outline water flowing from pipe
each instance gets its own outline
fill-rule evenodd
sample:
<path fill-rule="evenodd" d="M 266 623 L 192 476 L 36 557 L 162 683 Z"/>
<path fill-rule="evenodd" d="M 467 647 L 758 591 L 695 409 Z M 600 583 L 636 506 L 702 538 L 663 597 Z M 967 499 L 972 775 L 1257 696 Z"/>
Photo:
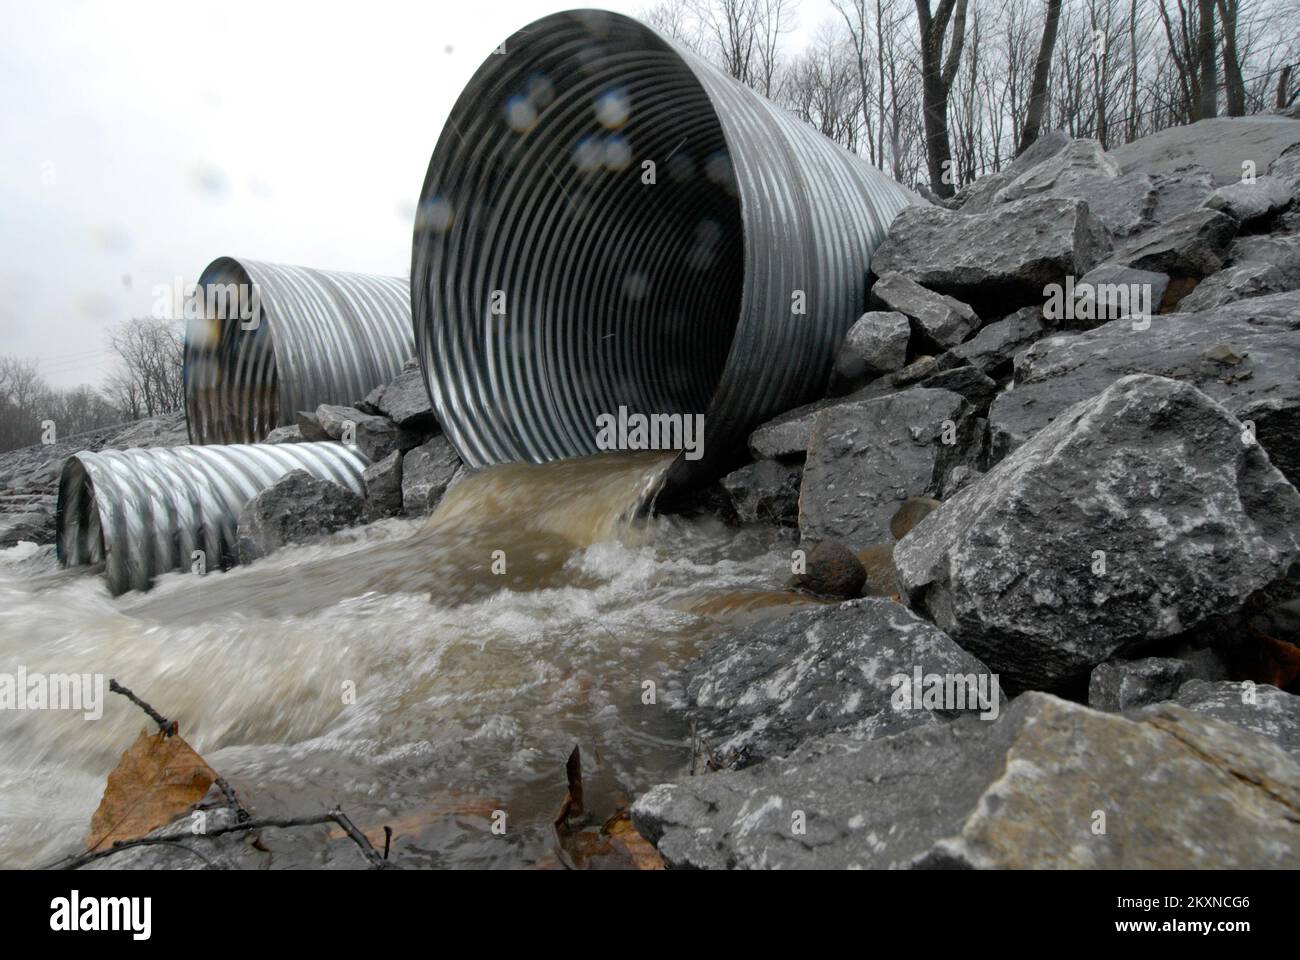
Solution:
<path fill-rule="evenodd" d="M 550 856 L 549 822 L 564 791 L 564 758 L 576 742 L 583 748 L 589 806 L 610 810 L 623 798 L 684 770 L 689 731 L 681 715 L 671 709 L 676 671 L 721 629 L 802 600 L 779 592 L 788 576 L 792 537 L 769 530 L 735 530 L 710 521 L 644 516 L 669 462 L 660 455 L 615 454 L 540 465 L 510 464 L 472 474 L 451 490 L 433 518 L 384 521 L 223 573 L 163 575 L 151 593 L 111 598 L 100 578 L 50 569 L 53 560 L 26 547 L 0 552 L 0 665 L 113 676 L 180 721 L 182 733 L 262 815 L 303 813 L 339 802 L 362 827 L 397 824 L 399 857 L 409 866 L 528 866 Z M 106 775 L 146 722 L 137 708 L 111 696 L 99 722 L 52 710 L 7 712 L 0 727 L 0 865 L 43 863 L 76 849 L 101 794 Z M 297 830 L 266 836 L 275 866 L 356 866 L 354 849 L 320 831 Z M 490 812 L 508 811 L 508 835 L 490 833 Z M 647 682 L 655 684 L 656 704 L 643 703 Z"/>

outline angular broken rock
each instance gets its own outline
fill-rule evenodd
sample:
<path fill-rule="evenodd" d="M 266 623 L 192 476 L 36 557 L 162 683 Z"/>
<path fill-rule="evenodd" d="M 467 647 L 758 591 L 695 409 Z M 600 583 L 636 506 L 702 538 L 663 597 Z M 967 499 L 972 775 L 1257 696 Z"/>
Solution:
<path fill-rule="evenodd" d="M 1300 235 L 1250 235 L 1239 237 L 1233 241 L 1228 251 L 1229 262 L 1236 267 L 1249 262 L 1270 265 L 1282 273 L 1287 289 L 1300 289 Z"/>
<path fill-rule="evenodd" d="M 419 516 L 431 513 L 441 500 L 461 467 L 461 461 L 445 436 L 438 435 L 431 438 L 425 443 L 406 452 L 402 462 L 401 487 L 403 511 L 410 516 Z"/>
<path fill-rule="evenodd" d="M 1185 313 L 1213 309 L 1239 300 L 1287 291 L 1295 288 L 1288 285 L 1284 274 L 1274 265 L 1262 262 L 1247 261 L 1240 264 L 1229 266 L 1208 276 L 1177 304 L 1174 312 Z"/>
<path fill-rule="evenodd" d="M 275 444 L 304 442 L 307 438 L 303 434 L 301 427 L 296 425 L 278 427 L 269 432 L 264 439 L 263 443 Z"/>
<path fill-rule="evenodd" d="M 971 405 L 973 409 L 982 413 L 987 410 L 998 391 L 998 384 L 989 376 L 972 365 L 965 365 L 934 373 L 920 381 L 920 386 L 924 388 L 951 391 L 964 397 Z"/>
<path fill-rule="evenodd" d="M 1152 318 L 1149 330 L 1134 329 L 1132 321 L 1114 321 L 1086 333 L 1043 339 L 1017 358 L 1015 389 L 998 394 L 989 413 L 989 429 L 993 459 L 998 460 L 1030 438 L 1072 404 L 1096 395 L 1126 373 L 1143 372 L 1188 381 L 1227 407 L 1238 419 L 1254 421 L 1255 435 L 1277 467 L 1296 484 L 1300 484 L 1300 342 L 1300 291 L 1242 300 L 1210 311 Z"/>
<path fill-rule="evenodd" d="M 988 208 L 997 194 L 1007 185 L 1011 183 L 1033 167 L 1050 159 L 1071 141 L 1063 131 L 1053 130 L 1041 134 L 1027 149 L 1016 157 L 1005 167 L 997 172 L 981 177 L 958 193 L 954 200 L 957 208 L 969 213 L 980 212 Z"/>
<path fill-rule="evenodd" d="M 1082 201 L 1057 198 L 1029 198 L 978 213 L 956 212 L 937 207 L 911 206 L 899 213 L 872 261 L 872 269 L 880 276 L 896 271 L 931 290 L 947 294 L 971 306 L 981 315 L 998 316 L 1027 305 L 1042 302 L 1044 285 L 1061 282 L 1068 273 L 1081 277 L 1112 250 L 1108 231 Z"/>
<path fill-rule="evenodd" d="M 1100 664 L 1091 673 L 1088 692 L 1088 705 L 1094 709 L 1110 712 L 1121 712 L 1173 700 L 1179 689 L 1190 677 L 1190 668 L 1183 660 L 1165 657 L 1150 657 L 1131 661 L 1110 661 Z"/>
<path fill-rule="evenodd" d="M 905 363 L 911 330 L 908 318 L 901 313 L 890 311 L 872 311 L 864 314 L 848 331 L 837 355 L 835 366 L 835 380 L 850 389 L 868 380 L 902 368 Z"/>
<path fill-rule="evenodd" d="M 1078 196 L 1072 191 L 1082 182 L 1089 182 L 1097 180 L 1112 181 L 1120 175 L 1119 165 L 1107 155 L 1100 143 L 1096 139 L 1082 138 L 1072 140 L 1048 159 L 1034 166 L 999 191 L 994 198 L 994 203 L 1006 203 L 1037 195 Z"/>
<path fill-rule="evenodd" d="M 1038 692 L 1014 700 L 995 724 L 968 717 L 865 742 L 834 735 L 811 742 L 794 755 L 733 772 L 719 772 L 654 787 L 635 801 L 631 814 L 637 830 L 655 845 L 669 866 L 678 868 L 743 869 L 963 867 L 972 868 L 1285 868 L 1300 860 L 1300 765 L 1270 740 L 1171 704 L 1152 707 L 1132 716 L 1102 713 Z M 1094 831 L 1098 808 L 1106 813 L 1106 831 Z"/>
<path fill-rule="evenodd" d="M 364 413 L 355 407 L 327 404 L 321 404 L 316 411 L 315 418 L 330 439 L 345 441 L 354 445 L 373 463 L 385 458 L 395 451 L 404 452 L 419 444 L 421 437 L 419 433 L 401 428 L 386 417 Z"/>
<path fill-rule="evenodd" d="M 1294 200 L 1294 190 L 1291 185 L 1273 177 L 1263 176 L 1250 181 L 1241 181 L 1218 188 L 1205 202 L 1205 207 L 1226 213 L 1246 227 L 1266 219 L 1280 212 Z"/>
<path fill-rule="evenodd" d="M 797 523 L 799 490 L 803 467 L 774 460 L 761 460 L 739 469 L 723 477 L 719 483 L 728 498 L 732 512 L 740 523 L 770 523 L 793 526 Z"/>
<path fill-rule="evenodd" d="M 973 677 L 985 677 L 985 695 L 993 697 L 987 668 L 935 628 L 892 600 L 870 598 L 808 609 L 767 620 L 717 640 L 686 668 L 687 705 L 698 735 L 720 763 L 738 769 L 769 757 L 787 755 L 807 740 L 832 733 L 843 733 L 855 739 L 873 739 L 980 709 L 975 695 L 959 709 L 910 703 L 916 667 L 925 675 Z M 905 705 L 897 692 L 906 686 L 909 699 Z"/>
<path fill-rule="evenodd" d="M 365 403 L 400 426 L 423 434 L 436 430 L 438 425 L 431 405 L 428 392 L 418 361 L 412 358 L 404 364 L 397 378 L 391 382 L 375 388 L 366 398 Z"/>
<path fill-rule="evenodd" d="M 1270 685 L 1236 681 L 1217 681 L 1191 680 L 1180 687 L 1176 696 L 1176 703 L 1199 714 L 1242 727 L 1271 740 L 1300 762 L 1300 697 Z"/>
<path fill-rule="evenodd" d="M 917 334 L 924 344 L 945 348 L 957 345 L 980 326 L 980 318 L 969 306 L 955 299 L 931 291 L 896 271 L 882 274 L 870 290 L 872 299 L 881 303 L 889 310 L 901 313 L 911 320 Z"/>
<path fill-rule="evenodd" d="M 894 561 L 908 599 L 956 641 L 1020 689 L 1060 689 L 1087 677 L 1095 665 L 1156 640 L 1180 636 L 1212 617 L 1237 613 L 1252 595 L 1284 580 L 1290 564 L 1300 559 L 1300 496 L 1256 442 L 1244 442 L 1242 424 L 1220 405 L 1190 385 L 1165 378 L 1137 375 L 1122 378 L 1096 397 L 1073 406 L 975 484 L 948 501 L 894 547 Z"/>
<path fill-rule="evenodd" d="M 365 513 L 365 501 L 361 496 L 332 482 L 316 478 L 305 470 L 298 469 L 288 473 L 245 505 L 238 518 L 237 543 L 239 562 L 246 563 L 268 555 L 288 544 L 301 542 L 361 523 Z"/>
<path fill-rule="evenodd" d="M 971 365 L 991 377 L 1002 377 L 1011 373 L 1014 355 L 1031 345 L 1046 333 L 1041 306 L 1028 306 L 1003 319 L 986 325 L 971 339 L 949 351 L 961 365 Z"/>
<path fill-rule="evenodd" d="M 889 539 L 889 521 L 906 498 L 934 493 L 947 465 L 968 438 L 970 422 L 969 406 L 960 395 L 946 391 L 917 388 L 872 400 L 835 405 L 816 414 L 802 479 L 799 523 L 801 538 L 808 541 L 840 540 L 856 551 Z"/>
<path fill-rule="evenodd" d="M 363 474 L 364 488 L 366 492 L 366 499 L 374 516 L 395 516 L 401 512 L 403 507 L 402 490 L 402 476 L 403 454 L 395 450 L 382 460 L 368 465 Z"/>
<path fill-rule="evenodd" d="M 1134 269 L 1113 263 L 1106 263 L 1095 268 L 1079 280 L 1078 287 L 1092 289 L 1095 298 L 1103 302 L 1115 302 L 1115 296 L 1106 297 L 1098 288 L 1105 286 L 1113 291 L 1119 288 L 1128 288 L 1130 305 L 1141 304 L 1145 307 L 1149 303 L 1151 315 L 1159 311 L 1171 278 L 1167 274 L 1151 271 Z M 1094 327 L 1105 321 L 1119 317 L 1098 317 L 1097 323 L 1091 323 L 1086 327 Z M 1129 310 L 1130 315 L 1141 312 L 1134 307 Z"/>
<path fill-rule="evenodd" d="M 1114 253 L 1111 261 L 1136 269 L 1164 273 L 1172 277 L 1200 278 L 1219 270 L 1223 265 L 1227 249 L 1238 229 L 1238 222 L 1231 217 L 1216 210 L 1200 209 L 1176 217 L 1144 233 Z"/>

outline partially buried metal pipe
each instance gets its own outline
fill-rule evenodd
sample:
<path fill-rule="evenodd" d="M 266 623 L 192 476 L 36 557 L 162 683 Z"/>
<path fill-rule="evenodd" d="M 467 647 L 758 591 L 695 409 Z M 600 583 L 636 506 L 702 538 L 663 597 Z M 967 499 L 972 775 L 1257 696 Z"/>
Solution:
<path fill-rule="evenodd" d="M 320 443 L 190 446 L 79 453 L 65 461 L 61 474 L 57 500 L 58 558 L 65 567 L 103 562 L 109 587 L 114 596 L 132 589 L 148 589 L 156 576 L 174 570 L 192 568 L 198 559 L 206 569 L 224 569 L 237 562 L 236 533 L 239 514 L 248 502 L 291 470 L 304 469 L 318 478 L 335 482 L 359 494 L 363 492 L 362 474 L 368 462 L 354 447 L 332 442 Z"/>
<path fill-rule="evenodd" d="M 677 460 L 668 483 L 682 489 L 711 480 L 737 462 L 750 429 L 777 413 L 822 394 L 841 337 L 864 309 L 869 261 L 896 213 L 917 198 L 861 159 L 644 24 L 617 14 L 582 9 L 548 16 L 513 34 L 477 71 L 451 112 L 429 164 L 414 229 L 411 290 L 417 352 L 443 429 L 467 465 L 546 460 L 595 453 L 601 415 L 705 415 L 702 458 Z"/>
<path fill-rule="evenodd" d="M 337 272 L 224 257 L 214 260 L 200 275 L 197 303 L 187 324 L 184 354 L 184 374 L 187 421 L 191 443 L 250 443 L 262 440 L 274 427 L 292 424 L 296 410 L 313 410 L 321 403 L 355 404 L 375 387 L 394 379 L 414 352 L 408 282 L 400 278 Z"/>

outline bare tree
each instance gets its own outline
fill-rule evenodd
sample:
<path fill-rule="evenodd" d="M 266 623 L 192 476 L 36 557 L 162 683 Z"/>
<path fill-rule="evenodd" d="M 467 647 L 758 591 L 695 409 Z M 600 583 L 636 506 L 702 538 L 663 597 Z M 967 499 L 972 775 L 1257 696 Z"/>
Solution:
<path fill-rule="evenodd" d="M 1061 8 L 1061 0 L 1047 0 L 1047 11 L 1034 72 L 1026 119 L 1017 148 L 1017 154 L 1023 152 L 1038 138 L 1048 102 L 1048 84 L 1052 59 L 1059 23 Z"/>
<path fill-rule="evenodd" d="M 108 380 L 108 389 L 113 399 L 134 417 L 159 415 L 183 409 L 184 393 L 182 369 L 183 355 L 183 337 L 178 325 L 174 321 L 138 318 L 117 325 L 109 333 L 109 345 L 118 356 L 118 369 Z"/>

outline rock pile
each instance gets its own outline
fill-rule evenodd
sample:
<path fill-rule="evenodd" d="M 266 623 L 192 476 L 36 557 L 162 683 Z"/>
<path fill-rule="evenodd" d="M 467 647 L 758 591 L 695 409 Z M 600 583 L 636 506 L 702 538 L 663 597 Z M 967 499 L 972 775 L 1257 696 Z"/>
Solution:
<path fill-rule="evenodd" d="M 1272 867 L 1298 863 L 1300 778 L 1300 200 L 1300 122 L 1272 117 L 1208 121 L 1106 152 L 1095 142 L 1048 134 L 1005 170 L 976 182 L 950 201 L 903 210 L 874 258 L 870 308 L 845 337 L 826 398 L 762 424 L 749 438 L 754 461 L 721 481 L 718 497 L 740 521 L 797 524 L 810 572 L 794 586 L 833 596 L 812 560 L 854 552 L 865 571 L 861 599 L 768 619 L 718 640 L 684 671 L 680 703 L 700 738 L 691 770 L 716 770 L 648 790 L 633 807 L 634 822 L 673 867 Z M 978 710 L 980 689 L 998 695 L 997 708 Z"/>

